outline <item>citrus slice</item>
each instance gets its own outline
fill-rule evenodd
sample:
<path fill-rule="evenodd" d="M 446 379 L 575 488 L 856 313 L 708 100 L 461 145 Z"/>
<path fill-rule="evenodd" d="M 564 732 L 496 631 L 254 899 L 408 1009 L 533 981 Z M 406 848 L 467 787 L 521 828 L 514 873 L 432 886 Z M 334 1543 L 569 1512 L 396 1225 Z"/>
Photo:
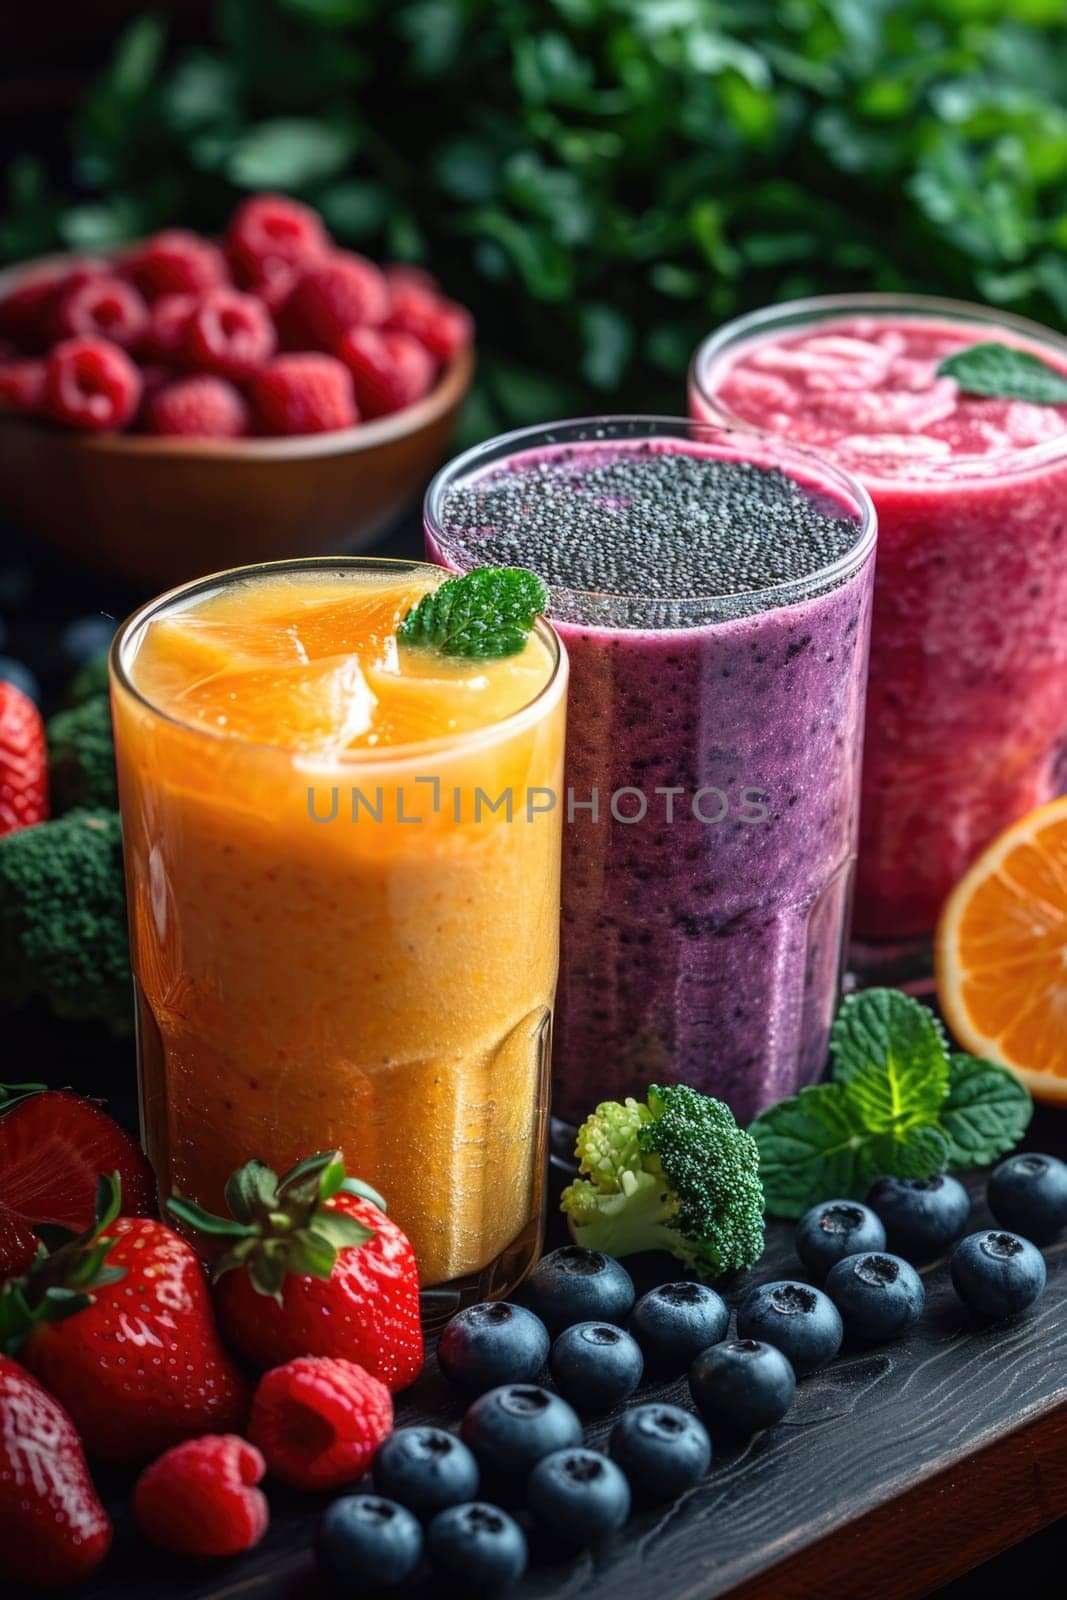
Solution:
<path fill-rule="evenodd" d="M 937 990 L 943 1013 L 958 1041 L 969 1051 L 1010 1067 L 1038 1098 L 1067 1103 L 1067 800 L 1066 796 L 1030 813 L 999 836 L 972 866 L 945 903 L 936 934 Z"/>

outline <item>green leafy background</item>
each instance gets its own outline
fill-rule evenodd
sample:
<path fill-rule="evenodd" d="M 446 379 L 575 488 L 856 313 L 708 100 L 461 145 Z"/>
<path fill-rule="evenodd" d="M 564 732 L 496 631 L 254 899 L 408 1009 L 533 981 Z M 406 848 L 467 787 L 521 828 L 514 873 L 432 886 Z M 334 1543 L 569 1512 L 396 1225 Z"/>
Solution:
<path fill-rule="evenodd" d="M 391 257 L 426 261 L 479 316 L 484 362 L 466 433 L 478 437 L 503 425 L 596 408 L 681 409 L 686 361 L 703 332 L 739 311 L 778 298 L 840 288 L 907 288 L 955 293 L 1024 311 L 1058 327 L 1067 321 L 1067 11 L 1062 0 L 430 0 L 218 0 L 207 47 L 174 53 L 163 20 L 147 14 L 122 37 L 109 73 L 89 96 L 71 133 L 69 170 L 54 172 L 27 155 L 9 171 L 0 250 L 17 259 L 61 244 L 91 250 L 175 221 L 216 228 L 244 190 L 283 188 L 317 203 L 340 240 Z"/>

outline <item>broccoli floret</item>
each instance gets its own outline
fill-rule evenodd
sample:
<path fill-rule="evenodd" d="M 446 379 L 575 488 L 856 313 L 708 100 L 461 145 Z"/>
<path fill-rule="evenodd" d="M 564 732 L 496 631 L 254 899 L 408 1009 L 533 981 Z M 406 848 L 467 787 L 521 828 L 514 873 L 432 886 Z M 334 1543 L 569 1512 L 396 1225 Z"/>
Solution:
<path fill-rule="evenodd" d="M 649 1088 L 646 1102 L 602 1103 L 580 1128 L 576 1148 L 581 1176 L 565 1190 L 560 1201 L 576 1243 L 618 1257 L 645 1250 L 666 1250 L 705 1279 L 754 1265 L 764 1251 L 763 1193 L 758 1174 L 758 1151 L 754 1140 L 738 1126 L 727 1105 L 683 1085 Z"/>
<path fill-rule="evenodd" d="M 76 706 L 93 697 L 109 693 L 108 653 L 104 652 L 89 658 L 77 671 L 68 683 L 65 693 L 66 703 L 70 706 Z"/>
<path fill-rule="evenodd" d="M 51 806 L 54 815 L 61 815 L 77 808 L 116 809 L 118 805 L 114 742 L 109 697 L 97 693 L 71 709 L 56 713 L 47 724 Z"/>
<path fill-rule="evenodd" d="M 120 1034 L 131 1031 L 132 1005 L 120 819 L 115 812 L 79 810 L 57 819 L 0 836 L 0 1002 L 18 1006 L 41 996 L 60 1017 L 75 1021 L 101 1021 Z"/>

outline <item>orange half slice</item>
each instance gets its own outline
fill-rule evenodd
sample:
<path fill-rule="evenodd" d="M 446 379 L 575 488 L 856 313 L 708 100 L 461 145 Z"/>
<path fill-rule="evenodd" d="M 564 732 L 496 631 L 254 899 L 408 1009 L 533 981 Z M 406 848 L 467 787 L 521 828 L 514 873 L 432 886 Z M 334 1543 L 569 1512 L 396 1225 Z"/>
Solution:
<path fill-rule="evenodd" d="M 935 936 L 938 999 L 952 1032 L 967 1050 L 1011 1068 L 1038 1098 L 1067 1104 L 1067 796 L 1033 811 L 999 836 L 970 869 L 946 901 Z"/>

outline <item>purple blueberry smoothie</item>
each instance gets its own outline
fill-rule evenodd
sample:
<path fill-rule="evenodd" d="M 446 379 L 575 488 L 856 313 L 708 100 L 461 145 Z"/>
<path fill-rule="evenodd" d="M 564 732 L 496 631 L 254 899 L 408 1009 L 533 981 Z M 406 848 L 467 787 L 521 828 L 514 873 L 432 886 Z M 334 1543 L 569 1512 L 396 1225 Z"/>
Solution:
<path fill-rule="evenodd" d="M 837 994 L 851 893 L 874 552 L 874 516 L 862 489 L 819 458 L 756 435 L 646 418 L 572 423 L 508 436 L 461 457 L 438 476 L 427 497 L 427 544 L 432 557 L 460 571 L 485 563 L 530 566 L 551 587 L 551 614 L 571 662 L 564 828 L 562 946 L 554 1041 L 553 1112 L 565 1121 L 580 1122 L 600 1099 L 642 1094 L 651 1081 L 683 1081 L 726 1100 L 742 1121 L 821 1075 Z"/>

